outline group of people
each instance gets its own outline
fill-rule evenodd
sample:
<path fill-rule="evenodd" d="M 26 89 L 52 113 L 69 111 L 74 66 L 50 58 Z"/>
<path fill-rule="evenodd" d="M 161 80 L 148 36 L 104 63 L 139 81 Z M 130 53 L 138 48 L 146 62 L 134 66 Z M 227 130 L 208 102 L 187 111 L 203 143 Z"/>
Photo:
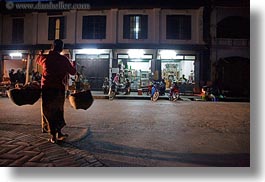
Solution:
<path fill-rule="evenodd" d="M 25 83 L 26 81 L 26 77 L 25 70 L 23 69 L 21 70 L 19 69 L 15 72 L 14 68 L 13 70 L 12 68 L 9 72 L 9 76 L 12 88 L 13 86 L 14 88 L 16 84 L 23 85 L 27 83 Z M 30 75 L 31 77 L 31 81 L 36 81 L 40 83 L 41 79 L 41 74 L 37 71 L 35 71 L 33 70 Z"/>
<path fill-rule="evenodd" d="M 15 70 L 13 69 L 12 68 L 9 72 L 9 76 L 12 88 L 13 86 L 14 88 L 15 84 L 20 84 L 24 85 L 26 80 L 26 78 L 25 71 L 23 70 L 18 69 L 15 73 Z"/>
<path fill-rule="evenodd" d="M 31 74 L 31 81 L 36 81 L 40 83 L 42 75 L 37 71 L 35 71 L 33 70 Z"/>

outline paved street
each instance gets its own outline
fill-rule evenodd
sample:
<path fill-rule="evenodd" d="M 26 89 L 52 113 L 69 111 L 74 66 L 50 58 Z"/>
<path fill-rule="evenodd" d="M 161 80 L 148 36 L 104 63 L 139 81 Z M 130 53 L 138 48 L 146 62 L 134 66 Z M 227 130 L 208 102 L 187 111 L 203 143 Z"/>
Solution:
<path fill-rule="evenodd" d="M 41 165 L 54 166 L 62 165 L 54 154 L 58 154 L 59 150 L 63 150 L 62 158 L 71 155 L 69 163 L 63 165 L 82 166 L 176 166 L 249 166 L 250 162 L 250 104 L 243 102 L 217 102 L 183 101 L 171 102 L 167 100 L 158 100 L 156 103 L 149 100 L 116 100 L 110 101 L 106 99 L 96 99 L 90 109 L 86 110 L 76 110 L 72 108 L 67 99 L 65 106 L 65 117 L 67 124 L 64 131 L 70 135 L 68 139 L 62 145 L 52 145 L 47 142 L 47 135 L 40 132 L 40 100 L 33 105 L 21 106 L 16 106 L 7 98 L 0 98 L 0 125 L 1 147 L 0 155 L 1 167 L 9 163 L 3 159 L 13 156 L 2 150 L 2 146 L 14 142 L 18 145 L 33 146 L 35 141 L 41 145 L 51 145 L 52 151 L 56 152 L 52 155 L 49 149 L 43 152 L 40 147 L 33 149 L 24 147 L 28 153 L 34 153 L 45 156 L 42 160 L 47 161 L 45 164 L 37 163 L 33 163 L 37 166 Z M 31 163 L 26 163 L 33 158 L 25 157 L 20 164 L 25 166 L 34 165 Z M 25 136 L 22 141 L 19 136 Z M 14 150 L 11 152 L 21 155 Z M 79 163 L 74 162 L 79 159 Z"/>

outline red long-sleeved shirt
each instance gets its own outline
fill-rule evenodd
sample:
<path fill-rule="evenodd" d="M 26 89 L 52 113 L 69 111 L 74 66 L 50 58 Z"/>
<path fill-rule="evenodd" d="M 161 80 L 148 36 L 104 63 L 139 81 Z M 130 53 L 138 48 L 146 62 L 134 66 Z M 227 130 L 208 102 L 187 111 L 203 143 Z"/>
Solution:
<path fill-rule="evenodd" d="M 38 56 L 36 60 L 37 64 L 41 65 L 43 69 L 42 74 L 41 84 L 42 88 L 50 88 L 65 89 L 65 80 L 68 74 L 74 75 L 76 73 L 76 69 L 71 65 L 70 61 L 66 57 L 59 54 L 58 52 L 54 51 L 50 51 L 48 55 L 42 55 Z"/>

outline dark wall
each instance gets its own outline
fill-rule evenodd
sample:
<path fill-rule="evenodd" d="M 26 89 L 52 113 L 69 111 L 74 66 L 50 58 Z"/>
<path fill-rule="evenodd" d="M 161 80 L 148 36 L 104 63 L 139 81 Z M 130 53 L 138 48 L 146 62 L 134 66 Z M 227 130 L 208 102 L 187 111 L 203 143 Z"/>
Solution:
<path fill-rule="evenodd" d="M 78 71 L 82 70 L 79 68 L 83 67 L 82 72 L 83 78 L 84 76 L 86 80 L 87 79 L 90 85 L 92 90 L 102 90 L 103 80 L 104 82 L 105 77 L 109 77 L 109 60 L 107 59 L 78 59 L 80 60 L 76 60 L 78 65 Z"/>

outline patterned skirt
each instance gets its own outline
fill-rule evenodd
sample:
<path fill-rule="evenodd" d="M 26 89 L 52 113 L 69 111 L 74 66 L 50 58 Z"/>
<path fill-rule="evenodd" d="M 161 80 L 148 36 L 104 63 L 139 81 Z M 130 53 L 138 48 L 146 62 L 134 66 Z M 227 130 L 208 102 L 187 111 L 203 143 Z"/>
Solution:
<path fill-rule="evenodd" d="M 42 88 L 42 108 L 41 112 L 42 116 L 42 128 L 43 130 L 48 132 L 53 135 L 55 134 L 63 128 L 66 124 L 64 118 L 64 110 L 65 94 L 65 90 L 59 89 Z"/>

